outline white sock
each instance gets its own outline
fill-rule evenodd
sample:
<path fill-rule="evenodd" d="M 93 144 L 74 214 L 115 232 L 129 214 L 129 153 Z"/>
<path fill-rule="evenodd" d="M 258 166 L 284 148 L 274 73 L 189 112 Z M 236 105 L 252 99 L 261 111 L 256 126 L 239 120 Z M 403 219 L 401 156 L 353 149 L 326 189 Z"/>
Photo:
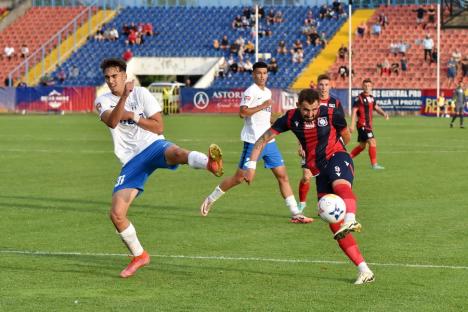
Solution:
<path fill-rule="evenodd" d="M 366 262 L 365 261 L 361 262 L 358 266 L 359 272 L 363 273 L 366 272 L 371 272 L 371 271 Z"/>
<path fill-rule="evenodd" d="M 223 195 L 226 193 L 220 189 L 219 184 L 209 196 L 208 196 L 212 202 L 213 202 L 217 200 Z"/>
<path fill-rule="evenodd" d="M 190 167 L 197 169 L 206 169 L 208 162 L 208 156 L 200 152 L 195 151 L 191 151 L 188 155 L 188 163 Z"/>
<path fill-rule="evenodd" d="M 122 240 L 125 244 L 133 256 L 138 256 L 142 254 L 144 250 L 137 237 L 136 231 L 133 225 L 130 222 L 130 224 L 125 230 L 120 233 L 119 234 Z"/>
<path fill-rule="evenodd" d="M 347 213 L 345 214 L 344 223 L 352 222 L 356 221 L 355 216 L 355 214 L 353 213 Z"/>
<path fill-rule="evenodd" d="M 300 205 L 305 208 L 307 206 L 306 202 L 300 202 Z"/>
<path fill-rule="evenodd" d="M 294 195 L 288 196 L 290 197 L 285 198 L 285 202 L 287 206 L 290 210 L 292 214 L 292 215 L 296 215 L 300 213 L 299 209 L 298 211 L 297 203 L 295 199 Z"/>

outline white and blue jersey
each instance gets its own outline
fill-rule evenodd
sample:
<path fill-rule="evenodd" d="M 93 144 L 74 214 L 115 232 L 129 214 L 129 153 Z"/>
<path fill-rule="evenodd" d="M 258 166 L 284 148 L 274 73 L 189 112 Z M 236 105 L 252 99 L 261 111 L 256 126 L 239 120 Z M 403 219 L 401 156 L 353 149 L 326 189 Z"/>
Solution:
<path fill-rule="evenodd" d="M 284 166 L 284 161 L 280 151 L 276 143 L 277 142 L 269 142 L 263 149 L 259 159 L 263 159 L 265 168 L 270 169 L 275 168 L 280 166 Z M 242 153 L 239 164 L 239 168 L 243 170 L 247 170 L 246 163 L 250 160 L 250 156 L 252 152 L 254 145 L 253 143 L 244 142 L 243 152 Z"/>
<path fill-rule="evenodd" d="M 109 127 L 114 143 L 114 153 L 123 165 L 114 187 L 114 193 L 122 189 L 138 189 L 141 193 L 144 189 L 144 184 L 153 171 L 159 168 L 176 169 L 177 165 L 173 166 L 166 164 L 165 153 L 166 149 L 174 144 L 165 140 L 164 135 L 159 135 L 140 127 L 131 120 L 123 120 L 113 129 Z M 146 88 L 140 87 L 135 87 L 125 102 L 125 110 L 133 112 L 145 118 L 149 118 L 162 110 L 161 106 L 156 99 Z M 111 110 L 116 106 L 120 98 L 111 93 L 107 93 L 98 97 L 95 101 L 95 107 L 101 117 L 104 112 Z"/>

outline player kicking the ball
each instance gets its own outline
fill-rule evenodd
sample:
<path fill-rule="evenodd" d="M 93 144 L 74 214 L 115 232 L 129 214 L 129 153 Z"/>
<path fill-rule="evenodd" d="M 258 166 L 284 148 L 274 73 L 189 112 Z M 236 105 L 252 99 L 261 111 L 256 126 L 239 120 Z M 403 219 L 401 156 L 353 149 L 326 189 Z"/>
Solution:
<path fill-rule="evenodd" d="M 244 92 L 239 113 L 244 120 L 244 126 L 241 133 L 241 139 L 243 142 L 243 149 L 237 171 L 233 176 L 225 178 L 204 201 L 200 208 L 201 216 L 207 216 L 214 203 L 226 192 L 244 181 L 245 170 L 247 169 L 246 164 L 249 160 L 255 142 L 271 125 L 271 92 L 266 86 L 267 76 L 268 78 L 267 64 L 263 62 L 258 62 L 253 65 L 253 77 L 254 83 Z M 293 223 L 311 223 L 313 219 L 305 217 L 299 210 L 292 190 L 289 181 L 283 159 L 275 140 L 267 141 L 265 149 L 262 154 L 258 156 L 264 160 L 265 168 L 271 169 L 278 182 L 281 194 L 292 215 L 290 221 Z"/>
<path fill-rule="evenodd" d="M 362 284 L 374 281 L 374 275 L 364 260 L 351 233 L 361 231 L 361 225 L 355 220 L 356 206 L 356 199 L 352 189 L 352 184 L 354 175 L 353 168 L 353 161 L 344 146 L 350 139 L 350 134 L 345 120 L 342 106 L 337 102 L 321 103 L 317 91 L 310 89 L 300 91 L 298 102 L 298 108 L 287 111 L 285 115 L 278 119 L 255 143 L 247 167 L 245 179 L 250 185 L 254 178 L 257 160 L 266 144 L 277 135 L 288 130 L 292 131 L 300 142 L 305 153 L 307 167 L 316 178 L 317 196 L 320 198 L 326 194 L 332 193 L 341 197 L 346 205 L 346 212 L 344 221 L 334 224 L 330 224 L 330 228 L 334 234 L 334 237 L 343 251 L 358 268 L 359 274 L 355 284 Z"/>
<path fill-rule="evenodd" d="M 110 217 L 120 237 L 133 256 L 132 262 L 119 274 L 124 278 L 132 276 L 140 267 L 147 265 L 150 261 L 150 256 L 143 248 L 139 240 L 134 226 L 127 217 L 128 209 L 137 195 L 144 191 L 144 186 L 147 179 L 156 169 L 161 168 L 175 170 L 179 164 L 187 164 L 194 169 L 206 169 L 218 177 L 223 174 L 222 154 L 220 148 L 213 143 L 209 148 L 208 155 L 195 151 L 188 151 L 166 140 L 163 135 L 163 121 L 161 113 L 161 106 L 145 87 L 134 87 L 134 81 L 126 82 L 126 63 L 119 59 L 105 59 L 101 65 L 105 80 L 111 92 L 100 96 L 95 101 L 95 106 L 99 114 L 101 121 L 109 127 L 114 143 L 114 152 L 123 165 L 113 190 Z"/>

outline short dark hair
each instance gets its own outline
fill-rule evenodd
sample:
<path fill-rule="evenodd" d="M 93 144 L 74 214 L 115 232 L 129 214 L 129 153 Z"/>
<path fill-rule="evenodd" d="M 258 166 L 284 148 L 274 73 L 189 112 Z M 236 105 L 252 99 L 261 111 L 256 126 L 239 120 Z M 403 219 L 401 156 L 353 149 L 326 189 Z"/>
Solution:
<path fill-rule="evenodd" d="M 316 90 L 312 89 L 303 89 L 299 94 L 298 99 L 298 103 L 300 106 L 302 102 L 306 101 L 309 103 L 314 103 L 314 102 L 319 100 L 319 94 Z"/>
<path fill-rule="evenodd" d="M 317 79 L 317 83 L 318 83 L 322 80 L 331 80 L 329 75 L 327 74 L 322 74 L 320 75 L 319 75 Z"/>
<path fill-rule="evenodd" d="M 363 85 L 365 83 L 372 83 L 372 80 L 369 78 L 367 78 L 362 81 Z"/>
<path fill-rule="evenodd" d="M 108 58 L 103 60 L 100 66 L 101 70 L 104 72 L 107 68 L 112 67 L 118 67 L 120 71 L 126 71 L 127 66 L 126 62 L 122 59 L 118 58 Z"/>
<path fill-rule="evenodd" d="M 253 66 L 253 70 L 257 69 L 258 68 L 266 68 L 267 70 L 268 66 L 265 62 L 259 61 L 260 62 L 256 62 Z"/>

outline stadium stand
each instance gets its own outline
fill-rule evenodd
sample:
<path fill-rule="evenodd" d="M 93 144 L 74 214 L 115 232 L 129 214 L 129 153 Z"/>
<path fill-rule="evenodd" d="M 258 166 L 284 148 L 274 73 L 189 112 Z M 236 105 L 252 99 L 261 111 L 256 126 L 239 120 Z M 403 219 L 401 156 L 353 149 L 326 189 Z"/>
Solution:
<path fill-rule="evenodd" d="M 14 48 L 16 56 L 9 59 L 3 56 L 0 60 L 0 82 L 4 82 L 7 77 L 8 73 L 24 60 L 20 56 L 21 45 L 26 44 L 31 54 L 39 48 L 54 35 L 58 32 L 71 20 L 86 8 L 84 7 L 33 7 L 28 10 L 25 15 L 20 17 L 0 33 L 0 41 L 4 46 L 1 47 L 2 54 L 6 45 Z M 85 20 L 86 16 L 84 16 L 83 21 Z"/>
<path fill-rule="evenodd" d="M 368 21 L 367 25 L 369 30 L 381 14 L 387 15 L 390 24 L 382 29 L 382 33 L 378 36 L 373 35 L 360 37 L 354 34 L 353 45 L 353 66 L 355 73 L 353 80 L 353 87 L 359 87 L 363 78 L 370 77 L 377 86 L 384 86 L 388 88 L 418 88 L 422 89 L 435 88 L 436 84 L 436 63 L 424 62 L 424 54 L 421 40 L 428 34 L 433 40 L 436 48 L 436 29 L 432 24 L 424 28 L 422 26 L 416 27 L 416 5 L 408 6 L 381 6 Z M 468 54 L 468 29 L 443 29 L 441 33 L 441 53 L 440 57 L 441 67 L 441 88 L 455 87 L 447 77 L 447 65 L 452 53 L 456 50 L 460 51 L 462 56 Z M 395 63 L 400 63 L 401 55 L 390 53 L 390 44 L 405 41 L 409 46 L 406 55 L 408 62 L 408 69 L 406 73 L 402 72 L 400 67 L 398 76 L 393 73 L 383 75 L 377 65 L 382 63 L 387 58 L 390 64 Z M 336 88 L 346 88 L 348 84 L 347 79 L 336 78 Z M 329 71 L 333 76 L 337 75 L 341 63 L 338 59 Z M 460 79 L 462 75 L 461 70 L 458 70 L 457 76 L 454 80 Z M 429 6 L 425 6 L 426 11 Z"/>
<path fill-rule="evenodd" d="M 79 68 L 80 75 L 76 77 L 68 77 L 62 85 L 99 85 L 104 83 L 99 67 L 99 62 L 106 57 L 121 57 L 128 48 L 126 37 L 122 35 L 122 27 L 126 24 L 152 23 L 155 32 L 155 36 L 145 37 L 144 44 L 129 46 L 134 57 L 203 57 L 216 56 L 228 58 L 230 53 L 222 50 L 214 50 L 213 45 L 213 40 L 220 39 L 226 34 L 231 43 L 241 35 L 246 41 L 252 39 L 251 30 L 234 30 L 230 24 L 237 15 L 242 15 L 243 7 L 167 7 L 140 8 L 130 7 L 122 10 L 118 16 L 106 25 L 102 31 L 114 28 L 118 30 L 120 35 L 117 41 L 91 39 L 53 73 L 54 77 L 60 72 L 68 72 L 75 67 Z M 268 53 L 277 60 L 279 68 L 278 73 L 270 75 L 269 86 L 274 87 L 282 87 L 290 85 L 304 67 L 323 48 L 306 45 L 301 29 L 309 7 L 264 7 L 265 13 L 272 9 L 283 12 L 284 22 L 266 25 L 266 21 L 262 19 L 261 24 L 264 28 L 270 27 L 273 36 L 260 38 L 259 53 Z M 289 51 L 295 39 L 300 39 L 304 44 L 304 63 L 292 63 L 290 54 L 278 55 L 276 49 L 280 40 L 285 40 Z M 215 80 L 212 87 L 244 87 L 250 84 L 249 74 L 246 72 L 229 75 Z M 319 33 L 323 31 L 328 39 L 332 37 L 347 18 L 341 17 L 337 19 L 322 19 L 317 29 Z M 313 8 L 314 17 L 318 19 L 318 7 Z M 254 57 L 250 55 L 250 60 L 253 61 Z"/>

